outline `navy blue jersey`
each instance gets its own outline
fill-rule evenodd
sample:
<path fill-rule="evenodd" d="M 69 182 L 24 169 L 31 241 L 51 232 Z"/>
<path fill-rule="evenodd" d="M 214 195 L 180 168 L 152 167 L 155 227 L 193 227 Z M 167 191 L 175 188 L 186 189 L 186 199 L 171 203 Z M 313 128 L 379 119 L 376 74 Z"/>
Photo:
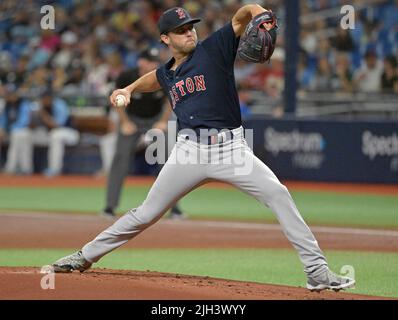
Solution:
<path fill-rule="evenodd" d="M 241 118 L 238 94 L 235 86 L 234 63 L 239 42 L 233 30 L 231 21 L 223 27 L 204 40 L 198 43 L 195 49 L 187 59 L 174 70 L 170 70 L 175 61 L 173 57 L 156 71 L 158 81 L 168 97 L 178 120 L 178 130 L 189 128 L 199 133 L 199 129 L 203 128 L 210 129 L 214 128 L 219 130 L 225 128 L 232 129 L 241 126 Z"/>

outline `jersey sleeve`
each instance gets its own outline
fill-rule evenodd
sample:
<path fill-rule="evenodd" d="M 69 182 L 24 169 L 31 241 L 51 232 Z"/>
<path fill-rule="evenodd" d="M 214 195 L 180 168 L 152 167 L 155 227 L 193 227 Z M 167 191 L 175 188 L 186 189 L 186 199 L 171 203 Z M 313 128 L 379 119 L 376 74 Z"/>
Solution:
<path fill-rule="evenodd" d="M 233 67 L 239 43 L 241 37 L 236 37 L 235 33 L 232 26 L 232 22 L 231 21 L 225 25 L 221 28 L 212 34 L 202 42 L 202 45 L 205 49 L 216 62 L 221 66 L 228 70 Z"/>
<path fill-rule="evenodd" d="M 157 79 L 163 90 L 164 91 L 166 91 L 166 87 L 168 87 L 165 85 L 164 76 L 164 66 L 159 67 L 156 71 L 156 75 Z"/>

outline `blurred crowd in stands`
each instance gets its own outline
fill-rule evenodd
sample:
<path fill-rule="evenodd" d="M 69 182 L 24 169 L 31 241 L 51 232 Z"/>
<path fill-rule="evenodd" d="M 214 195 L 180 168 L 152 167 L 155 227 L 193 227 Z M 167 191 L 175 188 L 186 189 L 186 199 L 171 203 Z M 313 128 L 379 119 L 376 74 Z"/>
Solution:
<path fill-rule="evenodd" d="M 85 93 L 91 95 L 108 95 L 113 86 L 113 81 L 124 68 L 135 67 L 138 53 L 147 46 L 160 48 L 164 62 L 169 56 L 168 51 L 159 41 L 156 21 L 164 9 L 178 5 L 184 6 L 193 16 L 202 18 L 203 22 L 197 25 L 198 36 L 202 39 L 228 21 L 240 6 L 249 1 L 226 0 L 222 1 L 206 0 L 136 0 L 132 1 L 114 0 L 67 0 L 49 1 L 31 0 L 23 1 L 2 0 L 0 4 L 0 79 L 2 86 L 11 83 L 18 87 L 23 95 L 34 96 L 50 82 L 53 90 L 62 94 Z M 300 0 L 303 21 L 299 37 L 301 48 L 298 79 L 301 88 L 312 90 L 363 91 L 370 92 L 393 91 L 398 92 L 397 75 L 398 31 L 398 0 L 353 1 L 331 0 Z M 284 37 L 283 33 L 284 1 L 256 1 L 277 13 L 280 18 L 279 46 L 270 65 L 255 65 L 237 61 L 236 75 L 238 85 L 244 88 L 263 90 L 269 96 L 279 95 L 283 87 Z M 340 7 L 346 3 L 356 6 L 355 30 L 343 30 L 340 26 Z M 42 30 L 39 23 L 44 14 L 39 10 L 43 4 L 52 4 L 55 9 L 55 30 Z M 338 9 L 333 16 L 325 18 L 321 13 L 330 8 Z M 319 11 L 318 18 L 306 23 L 305 16 Z M 327 35 L 323 30 L 332 30 Z"/>
<path fill-rule="evenodd" d="M 259 1 L 233 0 L 70 0 L 45 1 L 37 0 L 15 1 L 11 0 L 1 0 L 0 5 L 0 115 L 4 116 L 5 105 L 22 102 L 22 98 L 37 99 L 50 90 L 54 96 L 108 96 L 114 86 L 114 81 L 122 71 L 136 66 L 139 53 L 147 47 L 158 47 L 163 63 L 170 57 L 166 47 L 160 43 L 156 21 L 165 9 L 175 6 L 183 6 L 195 17 L 203 18 L 196 26 L 199 39 L 204 38 L 230 20 L 239 7 L 247 3 L 256 2 L 277 13 L 280 27 L 277 46 L 270 64 L 250 64 L 236 59 L 236 79 L 240 94 L 243 116 L 250 114 L 250 90 L 256 90 L 271 98 L 280 99 L 284 86 L 284 62 L 287 58 L 284 49 L 284 1 L 278 0 Z M 398 93 L 398 0 L 300 0 L 301 14 L 301 30 L 299 34 L 300 52 L 298 66 L 298 83 L 301 90 L 321 92 L 347 92 Z M 355 7 L 355 28 L 345 30 L 340 27 L 341 16 L 340 9 L 345 3 Z M 53 5 L 55 14 L 55 29 L 42 29 L 40 22 L 44 15 L 40 10 L 43 5 Z M 10 129 L 0 117 L 0 141 Z M 31 164 L 25 164 L 25 172 L 31 172 Z M 52 170 L 59 170 L 59 163 Z M 61 121 L 67 123 L 67 116 Z"/>
<path fill-rule="evenodd" d="M 353 5 L 355 9 L 355 28 L 345 30 L 339 25 L 342 14 L 302 25 L 300 40 L 301 44 L 302 54 L 299 64 L 299 79 L 301 88 L 316 90 L 375 92 L 398 92 L 398 71 L 397 67 L 398 45 L 398 1 L 336 1 L 299 1 L 302 5 L 301 14 L 311 13 L 311 9 L 319 9 L 320 4 L 327 4 L 339 7 L 345 3 Z M 335 31 L 328 37 L 317 38 L 318 30 L 329 30 Z"/>

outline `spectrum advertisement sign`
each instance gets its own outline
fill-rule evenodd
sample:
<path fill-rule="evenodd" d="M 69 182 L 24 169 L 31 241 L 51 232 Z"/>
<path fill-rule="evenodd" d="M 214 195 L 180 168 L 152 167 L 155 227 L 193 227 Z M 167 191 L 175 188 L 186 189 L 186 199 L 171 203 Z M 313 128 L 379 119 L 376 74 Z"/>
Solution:
<path fill-rule="evenodd" d="M 398 122 L 377 122 L 306 120 L 290 120 L 257 119 L 245 121 L 244 127 L 254 129 L 254 135 L 253 146 L 255 154 L 262 160 L 282 179 L 322 181 L 398 183 Z"/>

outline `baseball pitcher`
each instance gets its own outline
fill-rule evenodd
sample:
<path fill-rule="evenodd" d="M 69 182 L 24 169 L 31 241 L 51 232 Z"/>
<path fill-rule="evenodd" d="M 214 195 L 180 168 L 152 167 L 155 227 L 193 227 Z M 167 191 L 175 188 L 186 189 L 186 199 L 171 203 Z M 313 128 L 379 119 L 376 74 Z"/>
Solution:
<path fill-rule="evenodd" d="M 162 89 L 168 97 L 178 120 L 178 128 L 179 132 L 175 146 L 144 201 L 139 207 L 130 210 L 111 226 L 77 252 L 54 262 L 53 267 L 55 272 L 85 271 L 106 254 L 126 243 L 160 219 L 165 212 L 179 199 L 208 179 L 226 182 L 251 195 L 274 212 L 286 236 L 296 250 L 303 265 L 307 278 L 307 288 L 311 290 L 333 289 L 337 291 L 355 286 L 355 280 L 340 276 L 329 270 L 327 262 L 314 236 L 304 221 L 287 189 L 267 166 L 255 156 L 246 142 L 243 132 L 237 91 L 235 86 L 234 61 L 237 54 L 243 59 L 256 63 L 263 63 L 271 58 L 275 46 L 277 25 L 275 14 L 258 5 L 250 4 L 242 7 L 236 12 L 231 21 L 202 41 L 198 41 L 194 26 L 201 19 L 193 19 L 185 9 L 176 7 L 165 11 L 160 18 L 158 24 L 161 41 L 170 48 L 173 58 L 156 70 L 146 74 L 125 88 L 115 90 L 110 97 L 111 104 L 117 107 L 116 97 L 123 96 L 126 104 L 130 103 L 130 94 L 140 92 L 151 92 Z M 239 171 L 238 156 L 250 170 Z"/>

